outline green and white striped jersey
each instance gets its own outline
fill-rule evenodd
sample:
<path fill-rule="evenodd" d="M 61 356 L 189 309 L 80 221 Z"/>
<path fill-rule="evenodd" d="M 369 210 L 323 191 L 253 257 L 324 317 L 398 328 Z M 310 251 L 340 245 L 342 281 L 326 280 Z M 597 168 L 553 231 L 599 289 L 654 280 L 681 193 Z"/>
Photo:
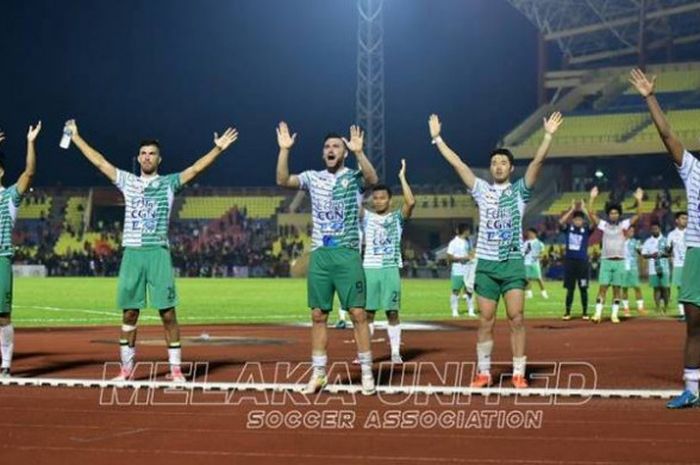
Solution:
<path fill-rule="evenodd" d="M 363 268 L 379 268 L 396 267 L 400 268 L 403 266 L 401 250 L 401 242 L 404 220 L 400 209 L 383 215 L 368 211 L 365 211 L 362 223 L 364 233 L 365 249 L 363 263 Z"/>
<path fill-rule="evenodd" d="M 320 171 L 305 171 L 299 174 L 300 188 L 309 192 L 311 197 L 313 230 L 312 235 L 312 251 L 322 247 L 343 247 L 360 250 L 360 223 L 359 212 L 361 203 L 363 180 L 362 172 L 344 167 L 335 174 L 326 170 Z"/>
<path fill-rule="evenodd" d="M 638 253 L 641 249 L 641 244 L 639 240 L 635 238 L 630 238 L 625 241 L 625 262 L 626 270 L 638 270 Z"/>
<path fill-rule="evenodd" d="M 496 261 L 503 261 L 513 258 L 523 258 L 522 219 L 526 205 L 530 198 L 531 192 L 522 178 L 513 183 L 502 184 L 488 184 L 485 180 L 477 178 L 471 193 L 479 208 L 479 228 L 476 252 L 477 259 Z"/>
<path fill-rule="evenodd" d="M 125 211 L 122 244 L 125 247 L 169 246 L 168 235 L 168 230 L 170 215 L 175 194 L 181 190 L 180 174 L 158 175 L 151 177 L 140 177 L 122 170 L 117 170 L 117 178 L 115 184 L 123 194 L 125 202 Z"/>
<path fill-rule="evenodd" d="M 539 264 L 542 255 L 544 250 L 544 243 L 539 240 L 540 239 L 534 238 L 536 239 L 525 241 L 524 248 L 525 253 L 524 256 L 524 265 L 532 265 Z"/>
<path fill-rule="evenodd" d="M 10 257 L 14 254 L 14 249 L 12 243 L 12 234 L 22 197 L 18 191 L 15 184 L 7 188 L 0 187 L 0 256 Z"/>

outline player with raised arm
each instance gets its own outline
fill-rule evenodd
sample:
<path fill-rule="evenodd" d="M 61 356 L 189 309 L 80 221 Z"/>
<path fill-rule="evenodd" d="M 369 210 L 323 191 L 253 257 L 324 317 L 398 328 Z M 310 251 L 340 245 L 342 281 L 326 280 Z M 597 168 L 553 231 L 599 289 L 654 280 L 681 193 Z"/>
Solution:
<path fill-rule="evenodd" d="M 313 229 L 312 234 L 312 249 L 307 280 L 308 302 L 311 313 L 312 376 L 303 392 L 310 394 L 322 389 L 327 383 L 327 320 L 333 305 L 333 296 L 337 293 L 342 307 L 350 312 L 362 373 L 362 394 L 371 395 L 376 391 L 372 369 L 372 356 L 370 346 L 370 333 L 365 309 L 366 301 L 366 287 L 360 252 L 360 208 L 363 188 L 376 184 L 378 180 L 375 170 L 363 150 L 364 133 L 357 125 L 350 128 L 350 141 L 337 134 L 328 134 L 323 143 L 323 157 L 325 169 L 317 171 L 305 171 L 297 175 L 289 175 L 289 153 L 296 140 L 296 134 L 291 134 L 286 123 L 282 121 L 277 128 L 279 150 L 275 182 L 281 187 L 308 190 L 311 196 Z M 359 169 L 353 170 L 344 166 L 349 150 L 355 154 Z"/>
<path fill-rule="evenodd" d="M 564 286 L 567 290 L 565 304 L 565 313 L 562 319 L 566 321 L 571 320 L 571 310 L 573 303 L 574 294 L 577 284 L 579 289 L 582 308 L 582 319 L 588 320 L 588 290 L 590 278 L 590 267 L 588 253 L 588 245 L 590 236 L 593 232 L 590 224 L 584 224 L 588 214 L 583 200 L 578 202 L 579 208 L 576 200 L 572 200 L 571 208 L 559 218 L 560 231 L 565 234 L 564 277 Z"/>
<path fill-rule="evenodd" d="M 517 388 L 528 388 L 526 373 L 524 309 L 524 289 L 527 283 L 523 258 L 522 218 L 533 187 L 550 149 L 553 136 L 563 121 L 561 114 L 557 111 L 544 120 L 544 137 L 523 178 L 511 183 L 511 176 L 514 170 L 513 156 L 508 149 L 495 149 L 490 156 L 490 173 L 493 179 L 493 184 L 477 177 L 469 167 L 445 142 L 441 136 L 441 123 L 437 115 L 431 115 L 429 119 L 430 136 L 444 158 L 454 169 L 471 193 L 479 207 L 479 229 L 477 243 L 477 263 L 475 286 L 480 312 L 480 318 L 477 343 L 478 372 L 471 386 L 478 388 L 492 385 L 491 366 L 491 356 L 493 348 L 493 333 L 498 301 L 503 296 L 510 326 L 513 361 L 513 371 L 512 384 Z"/>
<path fill-rule="evenodd" d="M 592 188 L 590 193 L 588 210 L 592 225 L 602 231 L 602 241 L 601 262 L 598 279 L 599 283 L 599 292 L 596 300 L 595 313 L 591 321 L 600 324 L 605 303 L 608 287 L 613 286 L 613 301 L 611 311 L 611 323 L 619 323 L 619 310 L 621 302 L 621 290 L 626 272 L 625 267 L 625 230 L 636 224 L 641 214 L 641 205 L 644 193 L 640 187 L 634 193 L 637 209 L 635 215 L 628 219 L 622 220 L 623 211 L 621 204 L 607 204 L 605 209 L 608 220 L 601 220 L 597 214 L 594 204 L 599 192 L 597 186 Z"/>
<path fill-rule="evenodd" d="M 122 244 L 124 249 L 119 272 L 117 291 L 117 306 L 124 311 L 120 339 L 121 373 L 114 379 L 122 382 L 131 378 L 135 367 L 137 324 L 141 309 L 149 307 L 158 309 L 165 331 L 171 380 L 180 383 L 186 381 L 181 369 L 181 351 L 180 332 L 175 309 L 178 302 L 168 238 L 168 227 L 174 197 L 184 186 L 209 167 L 238 137 L 237 131 L 230 127 L 220 136 L 214 132 L 212 149 L 179 174 L 160 175 L 157 171 L 162 160 L 159 141 L 155 140 L 144 140 L 139 144 L 138 161 L 140 168 L 140 176 L 115 168 L 102 154 L 90 146 L 80 135 L 75 120 L 66 122 L 66 129 L 71 135 L 71 139 L 84 156 L 122 192 L 125 204 Z"/>
<path fill-rule="evenodd" d="M 403 194 L 403 205 L 398 210 L 390 211 L 392 195 L 389 186 L 378 184 L 372 187 L 372 203 L 373 211 L 364 210 L 363 225 L 365 246 L 363 264 L 366 279 L 367 297 L 366 309 L 369 324 L 373 325 L 377 311 L 384 310 L 388 321 L 387 331 L 391 350 L 391 363 L 396 364 L 404 363 L 400 355 L 401 333 L 399 314 L 401 303 L 401 293 L 400 270 L 403 266 L 401 250 L 401 241 L 404 224 L 411 216 L 416 202 L 406 176 L 406 163 L 402 158 L 399 176 Z"/>
<path fill-rule="evenodd" d="M 688 205 L 688 224 L 685 235 L 686 251 L 679 301 L 683 304 L 686 321 L 686 339 L 684 353 L 684 370 L 685 390 L 677 397 L 668 402 L 667 408 L 679 408 L 700 406 L 699 384 L 700 380 L 700 281 L 698 277 L 700 273 L 700 163 L 683 145 L 673 131 L 654 94 L 655 76 L 650 79 L 638 68 L 631 72 L 629 81 L 645 100 L 655 126 L 685 185 Z"/>
<path fill-rule="evenodd" d="M 13 283 L 12 260 L 14 249 L 12 242 L 12 233 L 23 196 L 30 187 L 36 168 L 36 158 L 35 141 L 41 130 L 41 120 L 34 126 L 29 126 L 27 134 L 27 147 L 25 168 L 16 183 L 6 188 L 0 185 L 0 298 L 0 349 L 1 356 L 0 377 L 11 377 L 11 366 L 14 348 L 14 329 L 11 318 L 13 295 Z M 0 184 L 5 174 L 4 160 L 0 160 Z M 0 144 L 5 138 L 4 133 L 0 130 Z"/>

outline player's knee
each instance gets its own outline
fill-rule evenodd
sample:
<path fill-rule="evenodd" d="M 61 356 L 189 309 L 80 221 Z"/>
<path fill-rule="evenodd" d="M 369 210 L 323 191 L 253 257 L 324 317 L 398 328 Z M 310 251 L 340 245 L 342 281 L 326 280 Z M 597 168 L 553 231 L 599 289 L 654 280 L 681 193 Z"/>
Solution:
<path fill-rule="evenodd" d="M 177 319 L 175 309 L 171 308 L 169 309 L 161 310 L 160 313 L 161 318 L 163 323 L 167 325 L 172 325 L 177 324 Z"/>
<path fill-rule="evenodd" d="M 368 312 L 361 308 L 354 308 L 349 310 L 353 324 L 362 324 L 368 321 L 368 317 L 367 316 Z"/>
<path fill-rule="evenodd" d="M 140 311 L 131 309 L 129 310 L 125 310 L 123 313 L 123 323 L 127 325 L 132 325 L 130 326 L 136 325 L 139 316 L 139 312 Z"/>
<path fill-rule="evenodd" d="M 318 325 L 325 325 L 327 322 L 328 318 L 328 314 L 319 309 L 314 309 L 311 313 L 312 323 Z"/>
<path fill-rule="evenodd" d="M 394 310 L 391 310 L 386 312 L 387 320 L 390 325 L 394 325 L 399 324 L 399 315 L 398 311 Z"/>
<path fill-rule="evenodd" d="M 509 315 L 509 323 L 511 328 L 514 329 L 520 329 L 524 327 L 524 318 L 522 312 L 519 312 L 513 315 Z"/>
<path fill-rule="evenodd" d="M 495 313 L 492 314 L 488 313 L 481 313 L 480 316 L 480 328 L 490 330 L 492 330 L 495 324 L 496 320 Z"/>

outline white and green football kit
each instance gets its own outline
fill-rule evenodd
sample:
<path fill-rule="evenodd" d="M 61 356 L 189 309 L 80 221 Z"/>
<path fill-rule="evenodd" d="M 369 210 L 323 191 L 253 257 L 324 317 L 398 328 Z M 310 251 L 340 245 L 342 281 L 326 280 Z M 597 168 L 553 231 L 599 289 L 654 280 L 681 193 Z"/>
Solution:
<path fill-rule="evenodd" d="M 117 170 L 117 178 L 115 184 L 123 194 L 125 205 L 122 244 L 124 250 L 119 272 L 117 305 L 122 309 L 140 309 L 149 306 L 160 310 L 175 307 L 178 301 L 171 258 L 169 250 L 168 228 L 174 197 L 182 188 L 179 173 L 166 175 L 138 176 L 122 170 Z"/>
<path fill-rule="evenodd" d="M 22 197 L 19 193 L 16 184 L 6 188 L 0 188 L 0 300 L 0 314 L 10 314 L 12 310 L 13 288 L 12 257 L 14 253 L 14 248 L 12 242 L 12 234 L 21 202 Z"/>
<path fill-rule="evenodd" d="M 522 178 L 511 184 L 490 184 L 477 177 L 471 193 L 479 208 L 479 230 L 476 251 L 477 263 L 475 283 L 475 292 L 485 298 L 496 301 L 505 293 L 513 289 L 524 289 L 526 285 L 525 271 L 523 258 L 522 221 L 525 208 L 531 196 L 531 191 Z"/>
<path fill-rule="evenodd" d="M 312 250 L 307 281 L 308 297 L 308 307 L 331 312 L 334 294 L 338 294 L 343 309 L 364 308 L 366 303 L 366 291 L 365 280 L 360 253 L 360 209 L 363 184 L 362 172 L 344 167 L 334 174 L 326 170 L 302 172 L 299 176 L 300 189 L 310 192 L 312 208 Z"/>
<path fill-rule="evenodd" d="M 400 269 L 403 265 L 401 251 L 401 240 L 404 223 L 404 219 L 400 209 L 383 215 L 368 211 L 364 211 L 363 226 L 365 246 L 363 264 L 366 282 L 366 311 L 385 310 L 383 311 L 400 310 L 401 296 Z"/>

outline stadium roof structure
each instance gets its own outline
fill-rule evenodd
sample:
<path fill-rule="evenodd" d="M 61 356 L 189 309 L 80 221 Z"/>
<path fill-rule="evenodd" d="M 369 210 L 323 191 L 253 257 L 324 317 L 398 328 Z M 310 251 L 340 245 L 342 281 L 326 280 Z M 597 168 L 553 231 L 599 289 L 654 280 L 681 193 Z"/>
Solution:
<path fill-rule="evenodd" d="M 644 53 L 672 46 L 700 42 L 700 1 L 696 0 L 507 0 L 510 4 L 523 13 L 540 31 L 546 43 L 556 43 L 562 54 L 567 67 L 585 67 L 590 64 L 596 66 L 636 55 L 640 56 L 640 62 L 644 63 Z"/>

